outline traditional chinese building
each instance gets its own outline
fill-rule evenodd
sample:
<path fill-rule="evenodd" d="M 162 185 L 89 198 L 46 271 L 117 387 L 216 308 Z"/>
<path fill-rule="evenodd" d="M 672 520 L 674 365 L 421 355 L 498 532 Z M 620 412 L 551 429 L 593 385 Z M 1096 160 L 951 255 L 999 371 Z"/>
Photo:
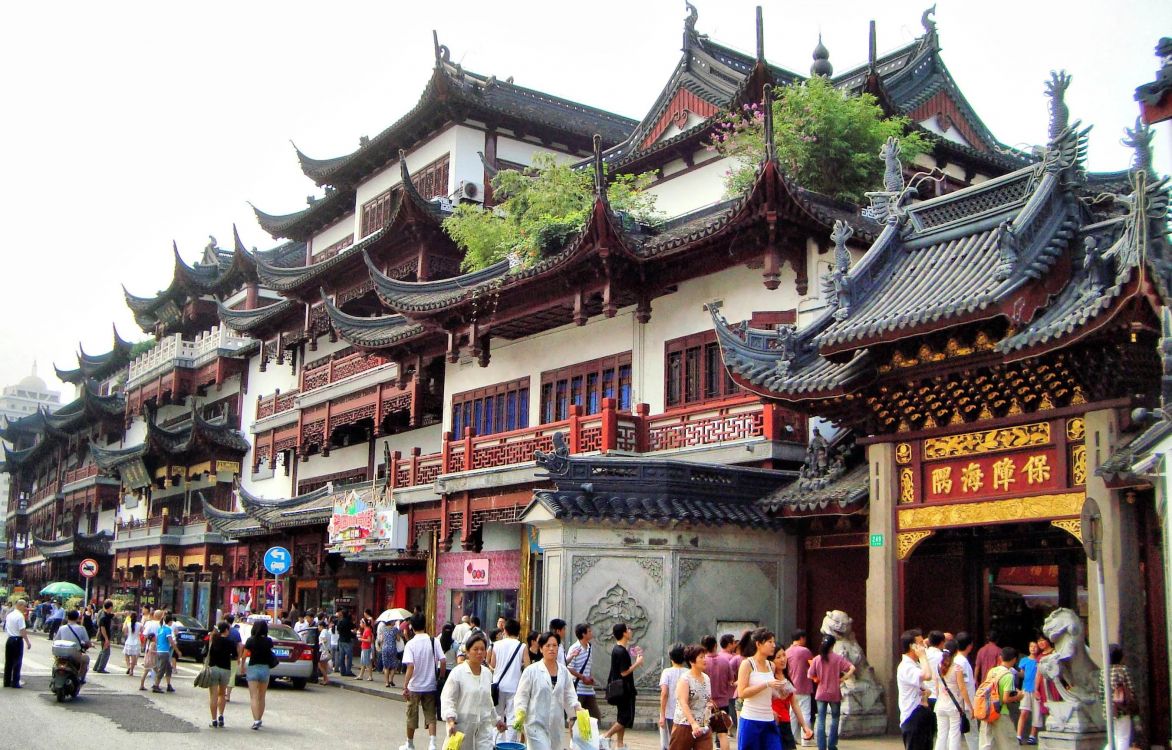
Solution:
<path fill-rule="evenodd" d="M 4 466 L 9 478 L 9 502 L 6 512 L 6 541 L 10 564 L 9 576 L 11 584 L 35 596 L 45 584 L 58 580 L 80 581 L 78 565 L 89 557 L 99 562 L 98 574 L 92 581 L 91 591 L 98 596 L 111 591 L 110 541 L 114 515 L 119 501 L 118 482 L 102 474 L 94 459 L 95 453 L 123 438 L 125 400 L 117 391 L 117 381 L 127 364 L 131 346 L 114 333 L 113 349 L 103 355 L 90 355 L 79 349 L 77 369 L 57 371 L 59 379 L 76 386 L 77 398 L 53 412 L 40 410 L 20 418 L 7 419 L 1 435 L 7 443 Z"/>
<path fill-rule="evenodd" d="M 1085 173 L 1086 128 L 1071 122 L 1062 95 L 1070 79 L 1056 74 L 1051 82 L 1050 140 L 1038 162 L 977 185 L 916 203 L 893 148 L 886 149 L 887 181 L 869 213 L 884 227 L 860 260 L 849 253 L 850 226 L 835 225 L 835 268 L 826 277 L 827 307 L 817 318 L 798 327 L 727 323 L 715 304 L 712 312 L 728 373 L 744 389 L 850 429 L 866 450 L 870 482 L 867 524 L 805 536 L 804 570 L 854 571 L 848 597 L 866 615 L 865 629 L 871 663 L 890 682 L 896 637 L 905 627 L 974 628 L 978 637 L 995 630 L 1005 644 L 1025 644 L 1054 606 L 1071 607 L 1093 622 L 1105 617 L 1111 640 L 1126 643 L 1130 659 L 1152 666 L 1140 689 L 1146 695 L 1168 694 L 1165 661 L 1147 661 L 1163 638 L 1162 554 L 1151 504 L 1136 503 L 1099 473 L 1129 427 L 1133 407 L 1154 404 L 1160 392 L 1159 311 L 1168 296 L 1167 191 L 1151 172 L 1148 131 L 1130 132 L 1138 157 L 1121 188 L 1118 175 L 1096 176 Z M 1094 497 L 1104 512 L 1107 610 L 1098 611 L 1081 541 L 1080 514 L 1085 497 Z M 865 530 L 870 548 L 844 554 L 837 539 Z M 813 624 L 822 613 L 807 604 L 806 621 Z"/>

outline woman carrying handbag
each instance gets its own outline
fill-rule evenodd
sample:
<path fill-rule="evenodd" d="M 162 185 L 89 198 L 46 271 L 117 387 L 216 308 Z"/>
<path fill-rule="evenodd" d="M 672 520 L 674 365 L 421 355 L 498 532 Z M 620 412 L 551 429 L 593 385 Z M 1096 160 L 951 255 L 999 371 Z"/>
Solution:
<path fill-rule="evenodd" d="M 714 706 L 711 696 L 711 682 L 706 672 L 708 653 L 701 645 L 693 644 L 684 649 L 683 662 L 688 668 L 679 678 L 675 688 L 675 710 L 668 748 L 672 750 L 712 750 L 713 738 L 709 720 Z"/>
<path fill-rule="evenodd" d="M 934 681 L 936 687 L 935 708 L 937 726 L 935 750 L 961 750 L 964 743 L 963 735 L 970 731 L 969 719 L 965 712 L 971 713 L 972 705 L 964 679 L 963 670 L 953 661 L 959 647 L 955 640 L 945 643 L 938 671 L 939 678 Z"/>

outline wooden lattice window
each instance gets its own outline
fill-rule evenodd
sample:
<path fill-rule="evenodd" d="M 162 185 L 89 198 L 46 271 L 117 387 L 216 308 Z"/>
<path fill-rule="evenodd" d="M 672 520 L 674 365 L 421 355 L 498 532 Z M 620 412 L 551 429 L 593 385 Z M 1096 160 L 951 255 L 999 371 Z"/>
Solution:
<path fill-rule="evenodd" d="M 449 195 L 449 168 L 450 160 L 449 155 L 446 154 L 421 169 L 411 173 L 411 180 L 419 194 L 425 199 L 430 199 L 434 197 L 445 196 Z"/>
<path fill-rule="evenodd" d="M 542 373 L 541 408 L 541 420 L 543 424 L 568 418 L 570 406 L 581 406 L 584 414 L 594 414 L 601 411 L 603 398 L 614 398 L 619 411 L 631 410 L 632 388 L 632 357 L 629 351 L 618 354 Z"/>
<path fill-rule="evenodd" d="M 529 378 L 527 377 L 456 394 L 452 398 L 452 435 L 458 437 L 462 436 L 466 427 L 472 427 L 477 435 L 486 435 L 528 427 L 529 409 Z"/>
<path fill-rule="evenodd" d="M 361 235 L 364 237 L 386 225 L 390 218 L 392 207 L 395 202 L 395 197 L 402 189 L 397 186 L 384 192 L 363 204 L 361 218 Z"/>
<path fill-rule="evenodd" d="M 355 235 L 351 234 L 321 250 L 313 252 L 311 260 L 312 263 L 320 262 L 333 257 L 343 250 L 353 245 Z"/>
<path fill-rule="evenodd" d="M 725 369 L 714 331 L 711 330 L 668 341 L 665 345 L 665 399 L 667 407 L 698 403 L 725 398 L 740 393 L 740 389 L 732 380 Z"/>

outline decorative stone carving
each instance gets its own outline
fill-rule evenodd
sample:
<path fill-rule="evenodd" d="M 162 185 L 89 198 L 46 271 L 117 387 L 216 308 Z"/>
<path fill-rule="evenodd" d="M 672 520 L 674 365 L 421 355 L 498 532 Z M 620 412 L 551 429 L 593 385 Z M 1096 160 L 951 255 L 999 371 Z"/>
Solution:
<path fill-rule="evenodd" d="M 645 662 L 643 666 L 637 671 L 636 676 L 635 683 L 637 687 L 653 688 L 658 689 L 662 672 L 665 667 L 665 661 L 662 657 L 652 662 Z"/>
<path fill-rule="evenodd" d="M 614 641 L 612 629 L 615 624 L 624 623 L 632 630 L 634 642 L 640 642 L 648 631 L 650 622 L 647 610 L 620 584 L 616 582 L 589 610 L 585 621 L 591 623 L 595 633 L 601 636 L 602 640 Z"/>
<path fill-rule="evenodd" d="M 1069 109 L 1064 101 L 1065 93 L 1071 82 L 1071 76 L 1064 71 L 1051 71 L 1050 80 L 1045 83 L 1045 93 L 1050 99 L 1049 142 L 1055 142 L 1069 124 Z"/>
<path fill-rule="evenodd" d="M 638 564 L 646 571 L 648 575 L 656 584 L 661 586 L 663 582 L 663 562 L 662 558 L 656 557 L 642 557 L 637 559 Z"/>
<path fill-rule="evenodd" d="M 1155 132 L 1137 116 L 1134 129 L 1125 129 L 1126 137 L 1121 140 L 1121 144 L 1134 150 L 1133 170 L 1147 173 L 1154 178 L 1155 174 L 1152 164 L 1152 150 L 1151 143 Z"/>
<path fill-rule="evenodd" d="M 999 244 L 1000 260 L 994 275 L 996 280 L 1003 281 L 1009 278 L 1018 262 L 1019 256 L 1019 243 L 1010 220 L 1004 220 L 999 226 Z"/>
<path fill-rule="evenodd" d="M 682 558 L 679 564 L 679 584 L 681 588 L 685 586 L 695 572 L 699 570 L 702 560 L 694 558 Z"/>
<path fill-rule="evenodd" d="M 601 556 L 575 556 L 571 568 L 572 578 L 572 582 L 576 584 L 585 576 L 587 572 L 597 564 L 601 560 Z"/>
<path fill-rule="evenodd" d="M 1039 673 L 1053 683 L 1061 699 L 1047 702 L 1049 713 L 1046 720 L 1046 730 L 1050 732 L 1076 733 L 1091 732 L 1103 728 L 1101 671 L 1090 657 L 1081 620 L 1076 612 L 1068 608 L 1057 608 L 1047 617 L 1042 628 L 1044 634 L 1054 645 L 1054 652 L 1039 661 Z"/>
<path fill-rule="evenodd" d="M 886 726 L 886 715 L 883 699 L 883 690 L 853 632 L 853 619 L 840 609 L 827 612 L 820 629 L 823 634 L 833 635 L 837 639 L 833 650 L 855 665 L 855 674 L 843 683 L 840 731 L 844 736 L 867 736 L 884 733 Z"/>
<path fill-rule="evenodd" d="M 851 288 L 849 275 L 850 263 L 850 255 L 845 243 L 854 235 L 854 230 L 844 221 L 836 220 L 830 236 L 835 245 L 835 266 L 832 272 L 824 278 L 823 289 L 829 305 L 836 308 L 835 319 L 842 320 L 849 317 L 851 302 Z"/>
<path fill-rule="evenodd" d="M 840 446 L 837 450 L 831 451 L 829 444 L 821 434 L 820 430 L 816 428 L 807 446 L 805 462 L 799 473 L 798 488 L 805 490 L 821 489 L 846 473 L 846 454 L 849 450 L 849 446 Z"/>

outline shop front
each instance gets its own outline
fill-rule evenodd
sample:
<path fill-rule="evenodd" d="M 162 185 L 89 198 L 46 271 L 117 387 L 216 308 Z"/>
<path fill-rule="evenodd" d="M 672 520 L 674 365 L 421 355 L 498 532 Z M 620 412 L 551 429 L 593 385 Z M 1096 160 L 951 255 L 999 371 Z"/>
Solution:
<path fill-rule="evenodd" d="M 423 572 L 423 557 L 406 551 L 407 518 L 399 514 L 395 506 L 380 489 L 349 490 L 336 496 L 328 530 L 328 552 L 331 558 L 344 562 L 346 571 L 354 571 L 357 575 L 337 579 L 335 583 L 323 580 L 318 581 L 317 598 L 321 606 L 331 611 L 343 606 L 358 611 L 369 608 L 377 614 L 388 608 L 403 608 L 413 612 L 415 606 L 424 606 L 426 599 L 426 578 Z"/>
<path fill-rule="evenodd" d="M 437 568 L 437 625 L 457 621 L 464 615 L 477 616 L 486 629 L 492 629 L 499 617 L 518 618 L 518 598 L 521 581 L 521 553 L 519 549 L 490 551 L 439 553 Z"/>

